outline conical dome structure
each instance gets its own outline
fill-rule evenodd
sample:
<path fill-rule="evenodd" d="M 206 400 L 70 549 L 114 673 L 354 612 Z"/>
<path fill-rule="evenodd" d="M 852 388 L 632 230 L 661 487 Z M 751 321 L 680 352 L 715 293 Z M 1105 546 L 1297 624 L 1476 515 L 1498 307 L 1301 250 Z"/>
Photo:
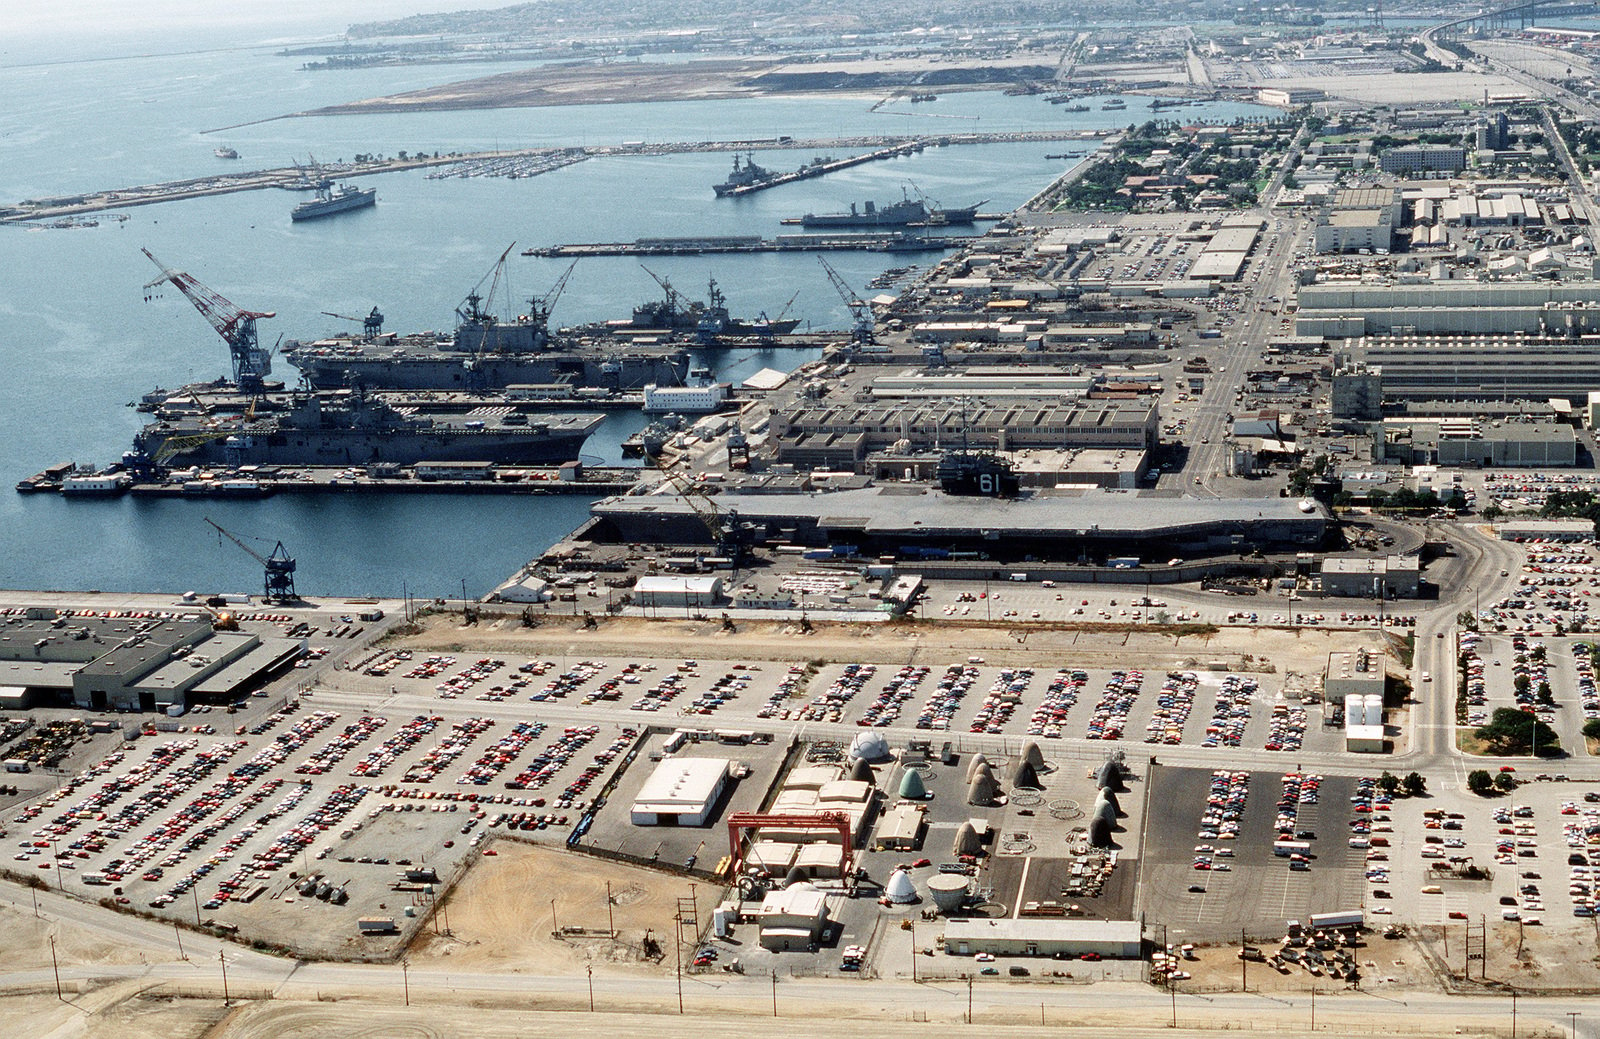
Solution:
<path fill-rule="evenodd" d="M 885 894 L 889 901 L 896 904 L 909 904 L 918 901 L 919 897 L 915 886 L 908 873 L 901 869 L 896 869 L 890 875 L 885 887 Z"/>
<path fill-rule="evenodd" d="M 865 782 L 869 784 L 875 784 L 875 775 L 871 766 L 865 758 L 856 758 L 851 767 L 849 775 L 849 780 Z"/>
<path fill-rule="evenodd" d="M 786 877 L 784 886 L 786 889 L 807 884 L 809 879 L 804 870 L 797 866 L 790 869 Z"/>
<path fill-rule="evenodd" d="M 988 764 L 987 760 L 983 754 L 979 753 L 973 755 L 968 764 L 965 779 L 967 783 L 971 782 L 980 767 Z"/>
<path fill-rule="evenodd" d="M 1108 789 L 1101 789 L 1097 795 L 1094 810 L 1099 811 L 1102 805 L 1109 805 L 1114 818 L 1121 816 L 1119 800 L 1116 794 Z"/>
<path fill-rule="evenodd" d="M 973 779 L 968 789 L 968 804 L 975 806 L 985 807 L 994 805 L 996 797 L 999 793 L 999 785 L 992 775 L 980 774 Z"/>
<path fill-rule="evenodd" d="M 975 856 L 982 853 L 982 844 L 976 830 L 970 822 L 965 822 L 959 828 L 954 839 L 952 854 L 958 857 L 963 856 Z"/>
<path fill-rule="evenodd" d="M 904 774 L 899 787 L 899 798 L 906 800 L 928 800 L 928 795 L 926 786 L 921 776 L 920 770 L 912 769 L 907 769 Z"/>
<path fill-rule="evenodd" d="M 1112 761 L 1107 761 L 1101 765 L 1096 774 L 1096 780 L 1097 786 L 1103 789 L 1109 789 L 1119 793 L 1122 789 L 1122 766 Z"/>
<path fill-rule="evenodd" d="M 1013 772 L 1011 783 L 1013 788 L 1024 789 L 1042 789 L 1042 784 L 1039 780 L 1034 766 L 1028 760 L 1024 759 L 1017 764 Z"/>
<path fill-rule="evenodd" d="M 1023 746 L 1022 760 L 1030 765 L 1037 772 L 1044 770 L 1045 766 L 1045 759 L 1039 744 L 1035 741 L 1029 741 Z"/>

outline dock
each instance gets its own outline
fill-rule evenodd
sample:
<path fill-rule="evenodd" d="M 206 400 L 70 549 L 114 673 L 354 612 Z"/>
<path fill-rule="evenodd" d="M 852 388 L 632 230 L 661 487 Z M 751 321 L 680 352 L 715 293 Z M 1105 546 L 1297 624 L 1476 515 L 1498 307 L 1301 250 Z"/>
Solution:
<path fill-rule="evenodd" d="M 724 192 L 721 187 L 717 188 L 720 197 L 738 197 L 799 181 L 818 177 L 841 170 L 870 162 L 920 153 L 930 143 L 921 139 L 891 145 L 842 159 L 814 162 L 771 178 L 731 188 Z"/>
<path fill-rule="evenodd" d="M 645 256 L 818 251 L 926 252 L 962 248 L 978 236 L 864 233 L 824 234 L 784 234 L 771 239 L 754 236 L 699 236 L 638 239 L 632 242 L 602 243 L 574 243 L 526 249 L 522 254 L 526 256 L 551 257 Z"/>

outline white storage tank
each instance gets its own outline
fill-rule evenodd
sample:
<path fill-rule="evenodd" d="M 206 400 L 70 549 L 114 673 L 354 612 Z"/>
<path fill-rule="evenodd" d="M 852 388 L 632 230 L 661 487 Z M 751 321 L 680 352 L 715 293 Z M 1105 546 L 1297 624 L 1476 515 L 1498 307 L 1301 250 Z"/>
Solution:
<path fill-rule="evenodd" d="M 949 914 L 960 909 L 966 900 L 970 886 L 968 878 L 964 874 L 954 873 L 940 873 L 930 878 L 927 883 L 930 896 L 939 911 Z"/>
<path fill-rule="evenodd" d="M 1381 725 L 1383 721 L 1383 700 L 1381 696 L 1376 694 L 1367 694 L 1364 698 L 1364 724 L 1373 725 Z"/>

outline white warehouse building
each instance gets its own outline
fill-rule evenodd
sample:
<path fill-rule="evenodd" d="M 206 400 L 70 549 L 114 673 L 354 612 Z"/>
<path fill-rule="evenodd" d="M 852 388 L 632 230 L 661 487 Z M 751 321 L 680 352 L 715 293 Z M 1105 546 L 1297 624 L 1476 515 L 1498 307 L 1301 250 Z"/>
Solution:
<path fill-rule="evenodd" d="M 667 758 L 662 760 L 640 789 L 632 806 L 630 818 L 633 825 L 702 826 L 706 824 L 726 785 L 730 774 L 730 762 L 725 759 L 695 758 Z"/>

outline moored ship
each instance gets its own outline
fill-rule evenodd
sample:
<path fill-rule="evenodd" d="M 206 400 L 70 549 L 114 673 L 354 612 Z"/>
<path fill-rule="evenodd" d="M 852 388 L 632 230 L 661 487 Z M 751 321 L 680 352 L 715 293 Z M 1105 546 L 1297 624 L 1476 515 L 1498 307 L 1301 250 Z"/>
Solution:
<path fill-rule="evenodd" d="M 931 208 L 919 199 L 905 198 L 881 207 L 869 199 L 860 209 L 852 202 L 848 212 L 825 214 L 808 213 L 799 218 L 788 218 L 781 222 L 786 224 L 797 223 L 807 228 L 908 226 L 915 225 L 929 226 L 973 223 L 981 202 L 968 207 L 952 208 Z"/>
<path fill-rule="evenodd" d="M 381 462 L 408 466 L 420 462 L 473 461 L 503 464 L 550 464 L 576 460 L 584 442 L 604 419 L 599 413 L 540 415 L 531 421 L 526 413 L 503 406 L 464 412 L 436 407 L 426 396 L 344 390 L 291 394 L 229 416 L 190 414 L 166 417 L 145 427 L 135 436 L 134 447 L 144 458 L 162 462 L 181 459 L 185 464 L 256 465 L 362 465 Z"/>

